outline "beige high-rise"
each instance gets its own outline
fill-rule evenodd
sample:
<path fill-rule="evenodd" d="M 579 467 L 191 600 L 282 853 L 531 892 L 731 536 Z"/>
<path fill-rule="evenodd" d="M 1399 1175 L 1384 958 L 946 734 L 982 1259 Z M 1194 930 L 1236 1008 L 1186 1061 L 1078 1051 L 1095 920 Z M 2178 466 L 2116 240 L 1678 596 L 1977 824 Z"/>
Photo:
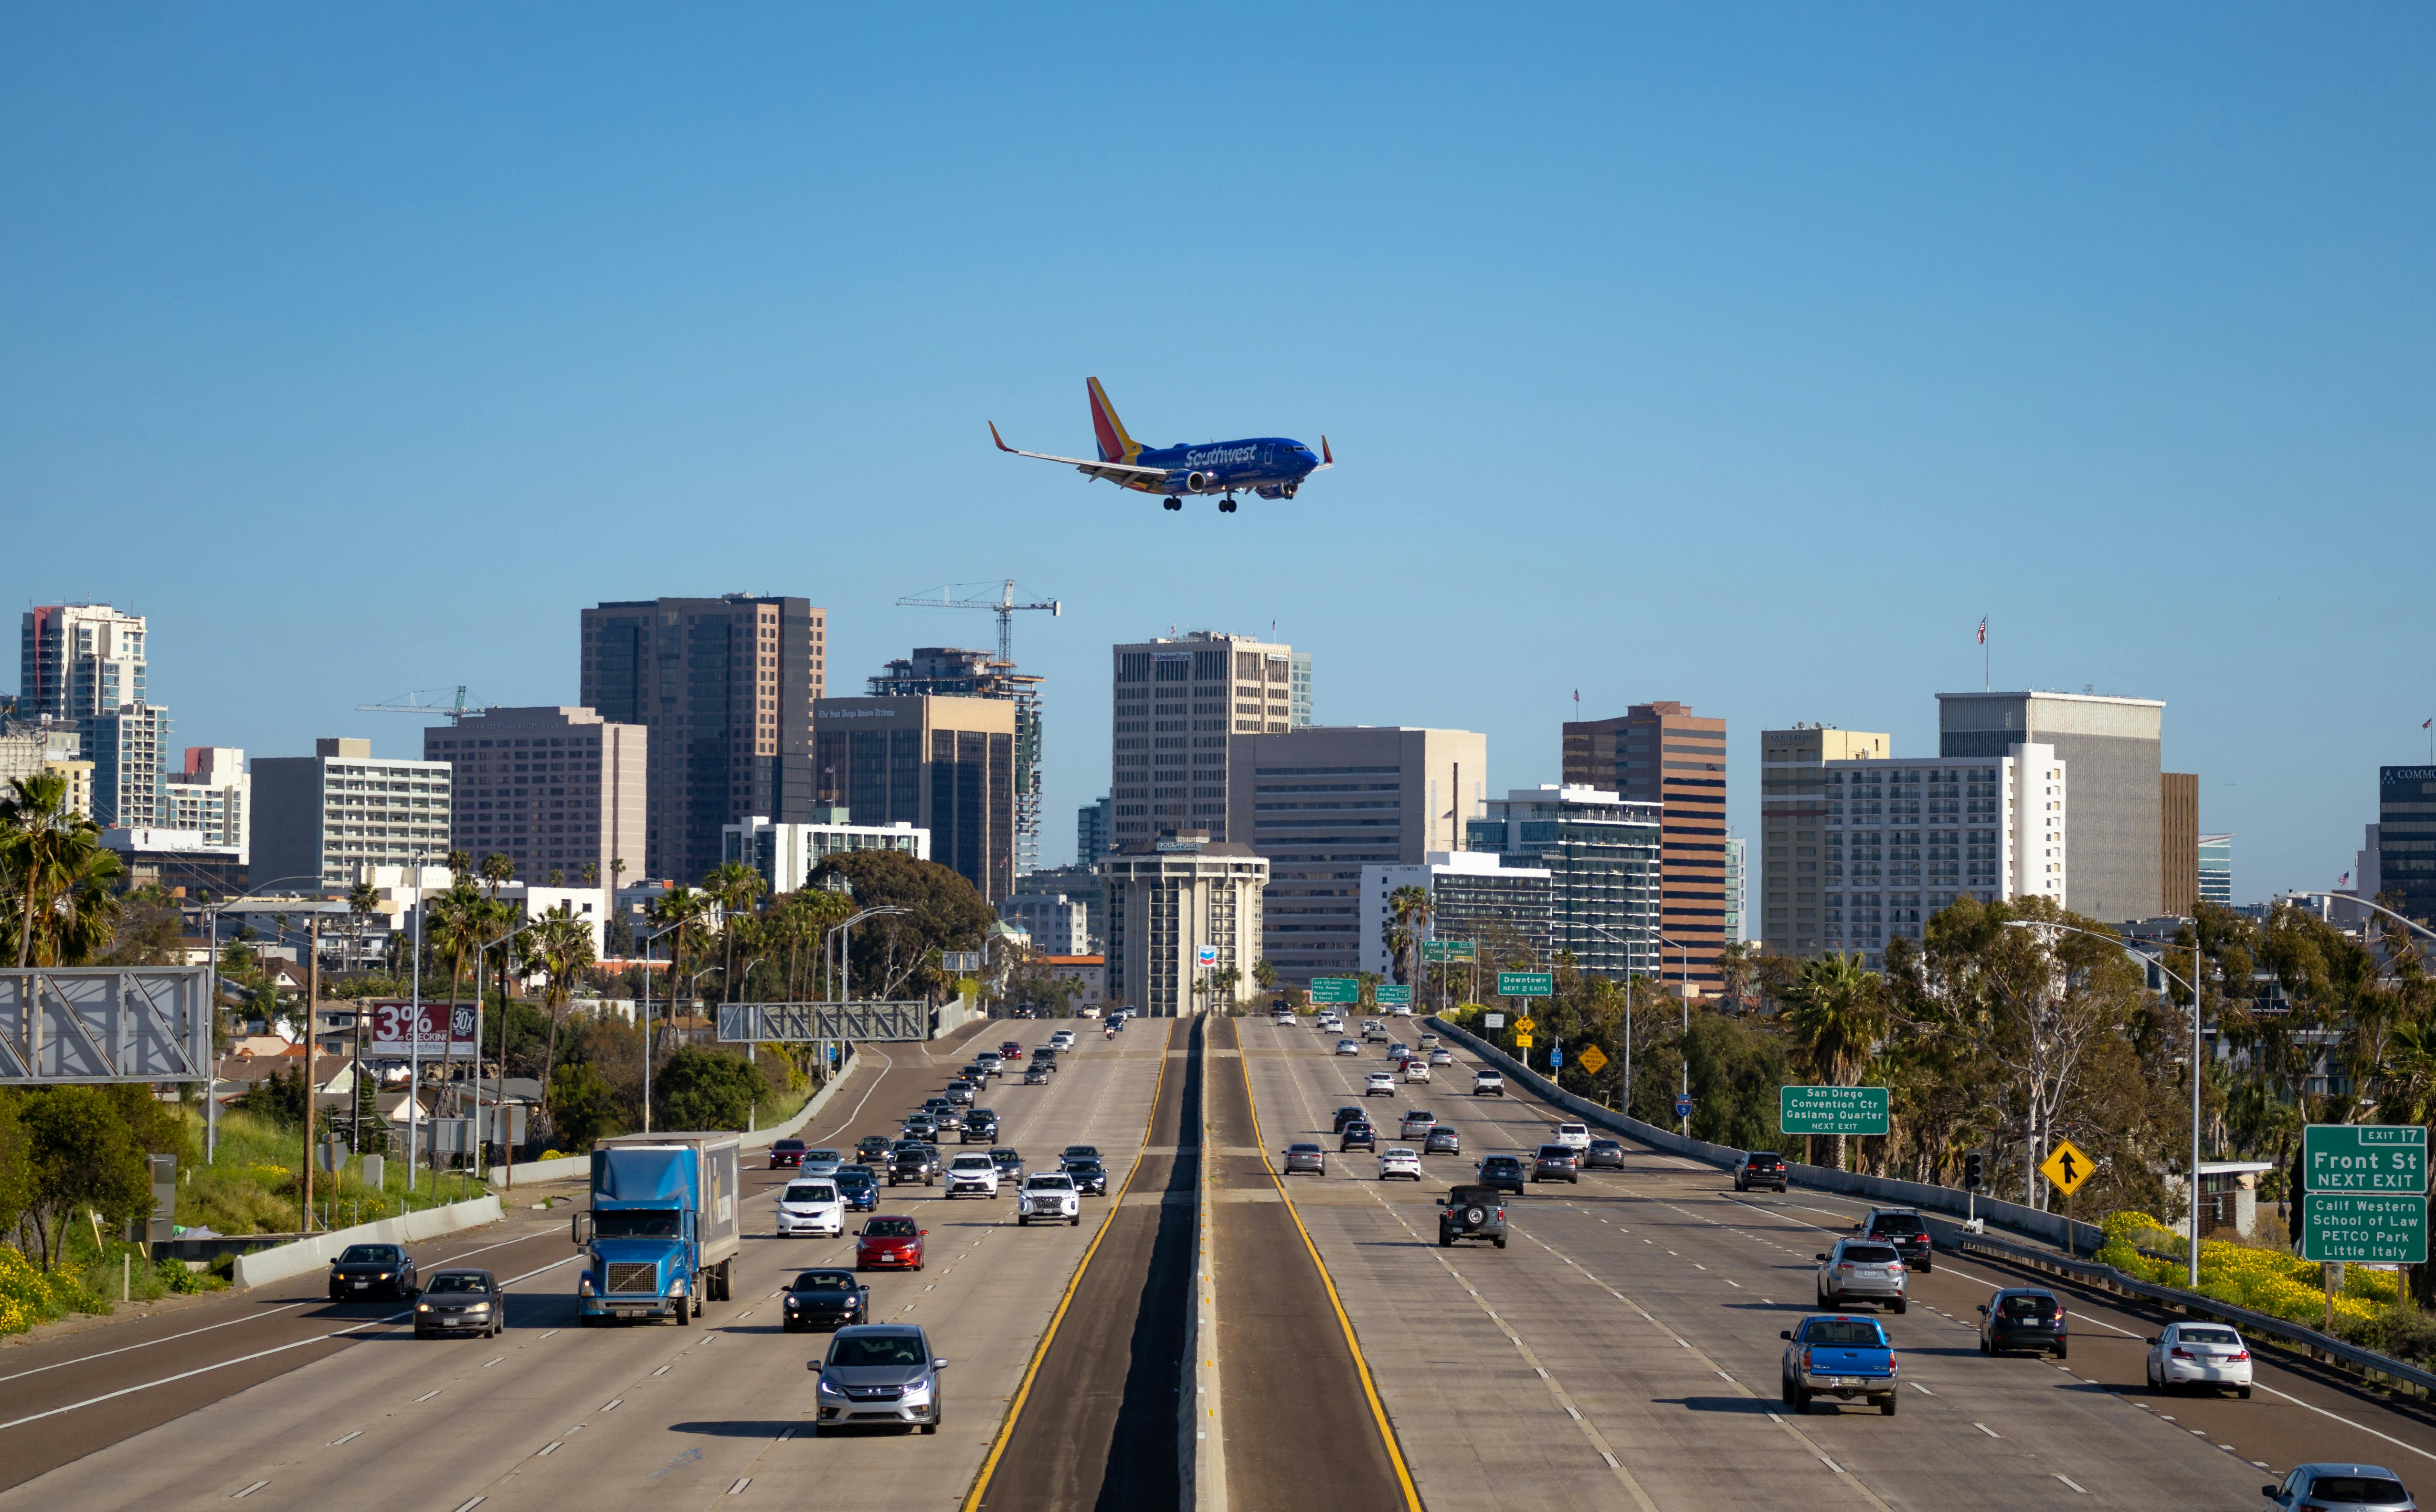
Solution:
<path fill-rule="evenodd" d="M 1152 842 L 1162 830 L 1205 829 L 1214 843 L 1241 843 L 1250 835 L 1229 813 L 1229 735 L 1283 733 L 1294 721 L 1294 657 L 1290 647 L 1219 632 L 1194 631 L 1178 637 L 1113 647 L 1114 695 L 1111 780 L 1111 845 Z"/>
<path fill-rule="evenodd" d="M 1761 939 L 1767 953 L 1807 958 L 1823 952 L 1820 865 L 1826 761 L 1888 757 L 1890 739 L 1883 733 L 1851 731 L 1803 723 L 1789 729 L 1761 731 Z"/>
<path fill-rule="evenodd" d="M 1152 1017 L 1174 1017 L 1206 1005 L 1222 1007 L 1254 994 L 1254 965 L 1261 954 L 1267 862 L 1244 845 L 1206 841 L 1197 831 L 1123 848 L 1098 862 L 1106 894 L 1107 998 Z"/>

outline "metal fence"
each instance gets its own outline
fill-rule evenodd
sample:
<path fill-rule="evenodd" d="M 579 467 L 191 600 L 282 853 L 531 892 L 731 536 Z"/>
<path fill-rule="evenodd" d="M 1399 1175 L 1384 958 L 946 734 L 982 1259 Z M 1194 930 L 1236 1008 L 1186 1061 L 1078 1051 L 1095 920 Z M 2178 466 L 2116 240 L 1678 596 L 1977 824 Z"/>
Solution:
<path fill-rule="evenodd" d="M 210 1073 L 212 1023 L 206 1001 L 208 968 L 200 966 L 0 969 L 0 1086 L 203 1081 Z"/>

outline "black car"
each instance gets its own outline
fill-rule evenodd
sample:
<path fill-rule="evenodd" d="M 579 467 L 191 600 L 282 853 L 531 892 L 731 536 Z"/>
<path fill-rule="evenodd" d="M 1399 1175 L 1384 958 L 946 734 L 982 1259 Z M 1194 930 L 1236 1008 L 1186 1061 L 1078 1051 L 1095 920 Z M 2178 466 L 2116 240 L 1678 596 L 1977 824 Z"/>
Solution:
<path fill-rule="evenodd" d="M 1479 1184 L 1496 1191 L 1510 1191 L 1518 1195 L 1524 1191 L 1526 1173 L 1522 1160 L 1518 1156 L 1488 1156 L 1477 1165 Z"/>
<path fill-rule="evenodd" d="M 1503 1192 L 1494 1186 L 1473 1184 L 1453 1188 L 1440 1205 L 1437 1240 L 1442 1247 L 1452 1247 L 1456 1240 L 1489 1240 L 1499 1249 L 1506 1248 L 1507 1227 Z"/>
<path fill-rule="evenodd" d="M 1025 1164 L 1018 1151 L 1011 1147 L 998 1147 L 989 1152 L 994 1164 L 999 1171 L 1002 1186 L 1019 1184 L 1025 1173 Z"/>
<path fill-rule="evenodd" d="M 418 1287 L 415 1263 L 401 1246 L 387 1244 L 354 1244 L 347 1247 L 331 1264 L 328 1294 L 333 1301 L 383 1296 L 399 1299 L 412 1295 Z"/>
<path fill-rule="evenodd" d="M 1368 1116 L 1360 1105 L 1343 1105 L 1335 1110 L 1333 1132 L 1341 1134 L 1347 1123 L 1357 1121 L 1366 1121 Z"/>
<path fill-rule="evenodd" d="M 1740 1157 L 1733 1170 L 1734 1189 L 1740 1192 L 1768 1186 L 1780 1193 L 1787 1190 L 1787 1167 L 1784 1156 L 1776 1151 L 1748 1151 Z"/>
<path fill-rule="evenodd" d="M 1340 1152 L 1357 1147 L 1376 1153 L 1377 1145 L 1376 1128 L 1366 1121 L 1356 1121 L 1347 1123 L 1340 1131 Z"/>
<path fill-rule="evenodd" d="M 1083 1194 L 1106 1196 L 1109 1180 L 1105 1167 L 1097 1158 L 1070 1158 L 1061 1162 L 1061 1168 L 1073 1183 L 1077 1190 Z"/>
<path fill-rule="evenodd" d="M 841 1166 L 834 1178 L 841 1197 L 848 1211 L 871 1211 L 877 1208 L 879 1186 L 877 1174 L 868 1163 Z"/>
<path fill-rule="evenodd" d="M 1533 1182 L 1562 1181 L 1578 1185 L 1580 1163 L 1577 1153 L 1568 1145 L 1552 1143 L 1540 1146 L 1534 1158 L 1531 1178 Z"/>
<path fill-rule="evenodd" d="M 868 1322 L 870 1291 L 851 1270 L 826 1269 L 802 1271 L 790 1284 L 783 1298 L 782 1331 L 792 1332 L 804 1329 L 832 1329 Z"/>
<path fill-rule="evenodd" d="M 1933 1249 L 1930 1233 L 1918 1210 L 1907 1208 L 1873 1208 L 1853 1229 L 1855 1236 L 1890 1244 L 1901 1254 L 1909 1269 L 1927 1274 L 1933 1270 Z"/>
<path fill-rule="evenodd" d="M 1438 1125 L 1432 1128 L 1424 1141 L 1423 1154 L 1461 1154 L 1461 1139 L 1458 1131 L 1451 1125 Z"/>
<path fill-rule="evenodd" d="M 793 1138 L 783 1138 L 774 1141 L 769 1148 L 769 1169 L 800 1168 L 808 1147 L 804 1140 Z"/>
<path fill-rule="evenodd" d="M 1980 1306 L 1979 1350 L 1984 1356 L 2013 1349 L 2051 1352 L 2058 1361 L 2068 1358 L 2068 1325 L 2064 1307 L 2052 1293 L 2044 1289 L 2023 1288 L 1997 1291 L 1988 1303 Z"/>
<path fill-rule="evenodd" d="M 1059 1157 L 1061 1162 L 1078 1159 L 1097 1160 L 1101 1158 L 1101 1153 L 1096 1146 L 1088 1144 L 1072 1144 L 1062 1149 Z"/>
<path fill-rule="evenodd" d="M 1592 1138 L 1580 1159 L 1580 1167 L 1584 1169 L 1609 1169 L 1621 1171 L 1626 1169 L 1625 1150 L 1619 1141 L 1610 1138 Z"/>
<path fill-rule="evenodd" d="M 1053 1067 L 1044 1066 L 1035 1060 L 1028 1066 L 1022 1079 L 1023 1085 L 1032 1086 L 1046 1085 L 1050 1080 Z"/>
<path fill-rule="evenodd" d="M 884 1159 L 889 1152 L 892 1142 L 883 1135 L 869 1135 L 860 1139 L 856 1147 L 856 1156 L 858 1160 L 868 1162 Z"/>
<path fill-rule="evenodd" d="M 417 1339 L 455 1332 L 492 1336 L 504 1330 L 504 1295 L 494 1274 L 486 1270 L 450 1268 L 434 1274 L 426 1283 L 414 1313 L 414 1334 Z"/>
<path fill-rule="evenodd" d="M 966 1111 L 960 1132 L 960 1143 L 992 1143 L 999 1135 L 999 1119 L 994 1110 L 977 1108 Z"/>
<path fill-rule="evenodd" d="M 1054 1073 L 1058 1069 L 1058 1051 L 1045 1047 L 1035 1052 L 1032 1061 L 1032 1069 L 1035 1070 L 1044 1070 Z"/>
<path fill-rule="evenodd" d="M 938 1171 L 938 1160 L 935 1148 L 926 1143 L 901 1142 L 892 1153 L 887 1173 L 887 1185 L 893 1187 L 901 1184 L 934 1185 Z"/>

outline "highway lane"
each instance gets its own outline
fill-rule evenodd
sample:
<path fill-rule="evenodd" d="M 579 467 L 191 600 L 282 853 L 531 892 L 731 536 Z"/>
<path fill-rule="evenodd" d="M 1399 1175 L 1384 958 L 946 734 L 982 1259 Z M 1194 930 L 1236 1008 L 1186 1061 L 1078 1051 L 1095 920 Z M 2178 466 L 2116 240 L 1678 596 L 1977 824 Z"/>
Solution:
<path fill-rule="evenodd" d="M 1118 1200 L 1053 1340 L 1042 1356 L 1022 1410 L 977 1503 L 992 1509 L 1096 1508 L 1107 1512 L 1174 1508 L 1179 1486 L 1176 1419 L 1186 1315 L 1192 1277 L 1191 1199 L 1198 1178 L 1203 1068 L 1200 1020 L 1137 1020 L 1118 1043 L 1164 1047 L 1166 1070 L 1159 1083 L 1146 1150 Z"/>
<path fill-rule="evenodd" d="M 1356 1152 L 1324 1182 L 1296 1177 L 1294 1190 L 1360 1330 L 1426 1498 L 1433 1507 L 1556 1505 L 1621 1496 L 1638 1505 L 1952 1503 L 2013 1505 L 2048 1499 L 2253 1501 L 2258 1484 L 2303 1457 L 2361 1457 L 2410 1473 L 2432 1436 L 2420 1408 L 2397 1409 L 2312 1372 L 2263 1363 L 2253 1401 L 2152 1396 L 2141 1384 L 2140 1349 L 2154 1322 L 2116 1304 L 2075 1297 L 2075 1355 L 2066 1367 L 2023 1358 L 1988 1361 L 1976 1355 L 1973 1309 L 2003 1277 L 1995 1267 L 1941 1256 L 1933 1275 L 1914 1277 L 1912 1312 L 1888 1320 L 1911 1383 L 1893 1422 L 1851 1408 L 1790 1419 L 1777 1403 L 1778 1330 L 1812 1309 L 1812 1255 L 1867 1206 L 1808 1192 L 1738 1198 L 1714 1171 L 1638 1149 L 1627 1173 L 1587 1173 L 1580 1188 L 1540 1187 L 1510 1206 L 1518 1234 L 1508 1251 L 1436 1249 L 1433 1198 L 1486 1150 L 1529 1150 L 1555 1115 L 1527 1098 L 1471 1100 L 1462 1066 L 1455 1080 L 1400 1090 L 1397 1106 L 1425 1106 L 1465 1133 L 1464 1157 L 1432 1157 L 1433 1179 L 1418 1189 L 1361 1179 L 1376 1167 Z M 1254 1087 L 1262 1102 L 1326 1140 L 1331 1109 L 1361 1098 L 1359 1076 L 1382 1064 L 1375 1056 L 1336 1059 L 1311 1031 L 1246 1023 Z M 1273 1151 L 1294 1136 L 1269 1131 Z"/>
<path fill-rule="evenodd" d="M 772 1295 L 798 1266 L 850 1260 L 850 1243 L 748 1237 L 733 1303 L 714 1304 L 703 1326 L 577 1330 L 569 1267 L 535 1279 L 546 1290 L 516 1304 L 503 1340 L 414 1343 L 400 1328 L 367 1329 L 361 1344 L 89 1454 L 2 1495 L 0 1503 L 224 1500 L 263 1480 L 248 1500 L 300 1503 L 344 1486 L 383 1505 L 457 1507 L 477 1495 L 500 1503 L 528 1499 L 660 1506 L 670 1498 L 723 1496 L 739 1480 L 766 1498 L 811 1484 L 860 1491 L 866 1502 L 909 1491 L 952 1502 L 968 1484 L 1009 1396 L 1092 1227 L 1015 1230 L 1010 1200 L 944 1204 L 928 1189 L 898 1189 L 884 1208 L 914 1212 L 931 1231 L 931 1263 L 923 1273 L 873 1277 L 877 1314 L 924 1323 L 952 1364 L 946 1382 L 947 1424 L 936 1438 L 812 1434 L 806 1361 L 821 1351 L 818 1336 L 779 1336 Z M 1010 1138 L 1036 1159 L 1068 1142 L 1098 1142 L 1123 1171 L 1140 1146 L 1160 1056 L 1090 1044 L 1045 1088 L 993 1084 L 987 1102 L 1002 1113 Z M 871 1100 L 860 1121 L 819 1140 L 840 1144 L 867 1130 L 882 1132 L 948 1076 L 959 1058 L 934 1045 L 940 1061 Z M 985 1024 L 990 1038 L 1046 1039 L 1041 1025 Z M 568 1257 L 562 1213 L 550 1260 Z"/>

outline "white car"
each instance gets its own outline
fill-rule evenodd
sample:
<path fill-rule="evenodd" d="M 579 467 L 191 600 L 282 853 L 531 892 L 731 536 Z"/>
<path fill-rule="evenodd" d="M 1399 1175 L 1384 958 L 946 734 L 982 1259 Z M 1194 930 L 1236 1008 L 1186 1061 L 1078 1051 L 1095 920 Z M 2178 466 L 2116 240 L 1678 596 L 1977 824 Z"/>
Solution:
<path fill-rule="evenodd" d="M 1431 1072 L 1429 1067 L 1421 1057 L 1414 1056 L 1403 1062 L 1403 1075 L 1406 1083 L 1427 1083 L 1431 1081 Z"/>
<path fill-rule="evenodd" d="M 1453 1057 L 1451 1051 L 1442 1048 L 1431 1051 L 1428 1057 L 1429 1064 L 1435 1067 L 1453 1067 Z"/>
<path fill-rule="evenodd" d="M 1368 1072 L 1366 1082 L 1365 1098 L 1377 1093 L 1394 1097 L 1396 1084 L 1392 1074 L 1384 1071 Z"/>
<path fill-rule="evenodd" d="M 1418 1044 L 1418 1048 L 1425 1051 L 1433 1051 L 1437 1049 L 1441 1043 L 1439 1035 L 1433 1034 L 1425 1034 L 1420 1035 Z"/>
<path fill-rule="evenodd" d="M 2169 1390 L 2185 1387 L 2205 1390 L 2233 1389 L 2243 1400 L 2252 1397 L 2253 1357 L 2236 1329 L 2225 1324 L 2191 1321 L 2172 1324 L 2151 1340 L 2145 1363 L 2149 1387 Z"/>
<path fill-rule="evenodd" d="M 1418 1153 L 1409 1148 L 1398 1146 L 1386 1149 L 1379 1156 L 1379 1179 L 1383 1180 L 1402 1176 L 1418 1182 L 1423 1179 L 1420 1157 Z"/>
<path fill-rule="evenodd" d="M 1358 1041 L 1349 1037 L 1338 1039 L 1334 1048 L 1334 1054 L 1360 1056 L 1361 1047 Z"/>
<path fill-rule="evenodd" d="M 775 1232 L 779 1238 L 805 1235 L 815 1237 L 842 1237 L 846 1207 L 833 1181 L 797 1179 L 782 1189 L 775 1204 Z"/>
<path fill-rule="evenodd" d="M 1273 1022 L 1283 1027 L 1293 1027 L 1296 1021 L 1296 1015 L 1289 1009 L 1279 1009 L 1273 1012 Z"/>
<path fill-rule="evenodd" d="M 1076 1043 L 1076 1037 L 1073 1032 L 1067 1030 L 1059 1030 L 1053 1033 L 1050 1041 L 1050 1048 L 1063 1051 L 1073 1049 Z"/>
<path fill-rule="evenodd" d="M 1481 1069 L 1474 1072 L 1472 1091 L 1473 1096 L 1492 1094 L 1504 1097 L 1505 1090 L 1505 1082 L 1501 1072 L 1489 1069 Z"/>
<path fill-rule="evenodd" d="M 1556 1124 L 1552 1141 L 1563 1144 L 1579 1154 L 1587 1151 L 1591 1141 L 1591 1132 L 1586 1124 L 1575 1122 Z"/>
<path fill-rule="evenodd" d="M 1073 1225 L 1079 1225 L 1079 1194 L 1070 1178 L 1062 1173 L 1041 1173 L 1027 1176 L 1018 1194 L 1018 1218 L 1019 1227 L 1035 1220 L 1053 1222 L 1063 1220 Z"/>
<path fill-rule="evenodd" d="M 958 1154 L 949 1160 L 945 1175 L 947 1198 L 951 1199 L 964 1194 L 972 1193 L 995 1198 L 999 1193 L 1000 1173 L 991 1156 L 984 1153 Z"/>

